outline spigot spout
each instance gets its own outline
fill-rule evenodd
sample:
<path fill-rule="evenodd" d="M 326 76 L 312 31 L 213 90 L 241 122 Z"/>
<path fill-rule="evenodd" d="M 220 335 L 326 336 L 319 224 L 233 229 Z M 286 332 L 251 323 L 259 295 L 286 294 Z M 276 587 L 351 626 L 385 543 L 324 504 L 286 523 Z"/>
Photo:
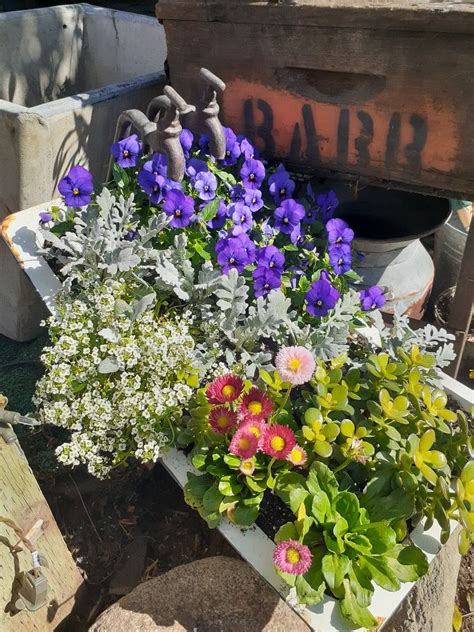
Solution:
<path fill-rule="evenodd" d="M 206 68 L 200 68 L 200 76 L 204 85 L 204 89 L 199 109 L 199 124 L 203 131 L 208 134 L 211 154 L 216 158 L 220 160 L 225 159 L 226 147 L 226 143 L 224 131 L 221 123 L 219 119 L 219 113 L 220 109 L 217 100 L 217 93 L 225 91 L 226 85 L 222 80 Z"/>
<path fill-rule="evenodd" d="M 169 178 L 176 181 L 180 181 L 183 179 L 185 167 L 185 160 L 183 150 L 179 139 L 182 129 L 179 117 L 183 114 L 187 114 L 195 111 L 195 107 L 189 104 L 170 86 L 165 86 L 164 91 L 165 94 L 152 100 L 149 104 L 147 110 L 147 117 L 156 123 L 156 131 L 151 140 L 153 150 L 167 154 L 167 174 Z"/>

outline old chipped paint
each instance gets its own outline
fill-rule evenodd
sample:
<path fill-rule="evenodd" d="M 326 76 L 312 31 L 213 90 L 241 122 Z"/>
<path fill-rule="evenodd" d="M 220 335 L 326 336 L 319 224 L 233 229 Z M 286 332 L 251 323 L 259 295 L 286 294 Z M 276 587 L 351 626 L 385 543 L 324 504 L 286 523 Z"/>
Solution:
<path fill-rule="evenodd" d="M 0 226 L 0 233 L 2 238 L 3 238 L 11 252 L 22 268 L 26 267 L 25 266 L 22 254 L 20 250 L 16 247 L 12 240 L 10 236 L 9 230 L 12 224 L 16 221 L 18 214 L 11 214 L 4 219 Z"/>
<path fill-rule="evenodd" d="M 226 120 L 236 131 L 253 138 L 266 157 L 275 156 L 296 161 L 306 161 L 311 166 L 317 165 L 364 173 L 369 171 L 384 178 L 389 171 L 398 177 L 431 179 L 435 183 L 437 173 L 451 173 L 455 167 L 460 133 L 459 122 L 448 98 L 438 95 L 435 100 L 421 91 L 413 91 L 407 104 L 403 95 L 396 100 L 392 91 L 382 89 L 361 103 L 342 105 L 309 99 L 300 94 L 237 78 L 228 82 L 223 105 Z"/>

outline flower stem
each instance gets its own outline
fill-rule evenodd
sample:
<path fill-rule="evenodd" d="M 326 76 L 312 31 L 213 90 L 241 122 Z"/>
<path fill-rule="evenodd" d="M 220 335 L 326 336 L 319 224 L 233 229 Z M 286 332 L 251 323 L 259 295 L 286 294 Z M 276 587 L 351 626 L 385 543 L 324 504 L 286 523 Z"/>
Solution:
<path fill-rule="evenodd" d="M 333 470 L 333 474 L 335 474 L 340 471 L 344 469 L 348 465 L 352 462 L 351 459 L 345 459 L 342 463 L 335 468 Z"/>
<path fill-rule="evenodd" d="M 279 406 L 275 414 L 273 416 L 275 420 L 276 418 L 281 411 L 286 407 L 291 391 L 293 385 L 289 385 L 289 386 L 282 401 Z"/>

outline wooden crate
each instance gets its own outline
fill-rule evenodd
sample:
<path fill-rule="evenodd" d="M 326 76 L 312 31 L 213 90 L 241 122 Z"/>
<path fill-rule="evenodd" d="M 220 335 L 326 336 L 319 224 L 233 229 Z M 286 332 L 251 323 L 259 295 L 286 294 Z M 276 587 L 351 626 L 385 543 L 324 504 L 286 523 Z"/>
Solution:
<path fill-rule="evenodd" d="M 457 3 L 349 2 L 342 0 L 285 0 L 269 2 L 242 0 L 159 0 L 155 10 L 166 31 L 171 82 L 186 99 L 196 101 L 200 92 L 197 82 L 198 67 L 206 66 L 228 83 L 222 102 L 223 122 L 256 141 L 266 157 L 280 157 L 304 169 L 333 171 L 422 191 L 474 199 L 474 5 Z"/>

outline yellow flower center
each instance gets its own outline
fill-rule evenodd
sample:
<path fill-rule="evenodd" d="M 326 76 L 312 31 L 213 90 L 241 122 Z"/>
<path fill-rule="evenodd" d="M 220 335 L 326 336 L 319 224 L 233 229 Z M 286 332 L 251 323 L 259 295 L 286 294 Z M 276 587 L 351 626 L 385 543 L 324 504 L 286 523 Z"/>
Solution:
<path fill-rule="evenodd" d="M 222 390 L 222 395 L 226 397 L 231 397 L 235 395 L 236 390 L 234 386 L 230 384 L 226 385 L 225 385 Z"/>
<path fill-rule="evenodd" d="M 277 435 L 271 439 L 270 444 L 273 450 L 278 451 L 282 451 L 285 447 L 286 444 L 284 439 L 280 436 Z"/>
<path fill-rule="evenodd" d="M 296 448 L 290 452 L 290 456 L 291 460 L 295 463 L 298 463 L 302 461 L 303 457 L 301 451 Z"/>
<path fill-rule="evenodd" d="M 250 448 L 250 442 L 248 438 L 243 437 L 239 439 L 239 448 L 243 450 L 246 450 Z"/>
<path fill-rule="evenodd" d="M 241 469 L 242 469 L 249 472 L 253 470 L 253 462 L 251 461 L 242 461 L 241 464 Z"/>
<path fill-rule="evenodd" d="M 78 194 L 79 196 L 79 190 L 78 188 L 74 188 L 73 190 L 73 194 L 77 196 Z"/>
<path fill-rule="evenodd" d="M 259 427 L 254 425 L 250 425 L 245 428 L 254 435 L 257 439 L 260 438 L 261 433 Z"/>
<path fill-rule="evenodd" d="M 293 564 L 297 564 L 300 560 L 300 556 L 299 552 L 295 549 L 293 548 L 289 548 L 286 553 L 286 559 L 288 563 Z"/>
<path fill-rule="evenodd" d="M 123 156 L 126 157 L 130 156 L 129 155 L 129 151 L 128 150 L 124 150 L 123 152 Z"/>
<path fill-rule="evenodd" d="M 224 415 L 221 415 L 217 417 L 217 425 L 222 428 L 224 428 L 227 426 L 228 422 L 228 418 Z"/>
<path fill-rule="evenodd" d="M 249 412 L 253 414 L 254 415 L 260 414 L 261 413 L 263 409 L 263 404 L 259 401 L 254 401 L 256 400 L 249 402 L 248 407 Z"/>
<path fill-rule="evenodd" d="M 297 358 L 292 358 L 288 363 L 288 369 L 294 372 L 298 371 L 301 368 L 302 364 L 301 360 Z"/>

